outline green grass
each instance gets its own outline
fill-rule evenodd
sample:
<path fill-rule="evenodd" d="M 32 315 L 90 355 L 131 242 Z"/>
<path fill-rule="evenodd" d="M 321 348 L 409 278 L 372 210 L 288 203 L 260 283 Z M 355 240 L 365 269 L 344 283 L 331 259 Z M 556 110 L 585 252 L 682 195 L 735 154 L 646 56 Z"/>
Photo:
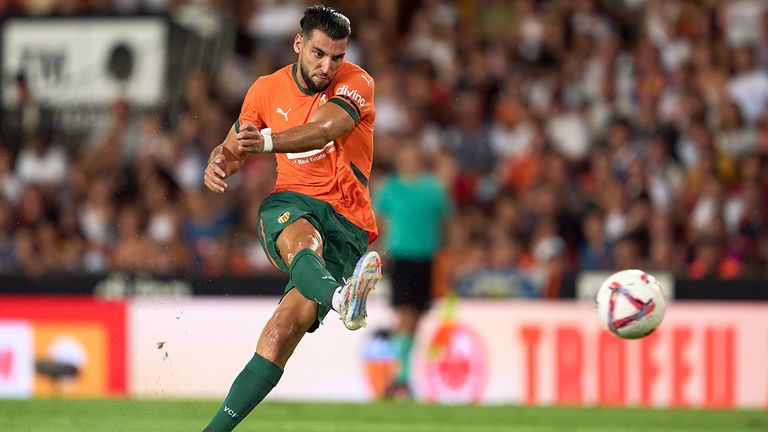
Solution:
<path fill-rule="evenodd" d="M 768 411 L 729 411 L 581 408 L 540 408 L 505 406 L 482 407 L 472 406 L 441 406 L 418 404 L 388 403 L 361 404 L 265 403 L 260 406 L 237 428 L 236 432 L 275 432 L 280 431 L 303 432 L 482 432 L 509 431 L 532 432 L 657 432 L 743 432 L 768 430 Z M 0 432 L 129 432 L 133 431 L 200 432 L 219 403 L 211 401 L 139 400 L 38 400 L 24 401 L 0 400 Z"/>

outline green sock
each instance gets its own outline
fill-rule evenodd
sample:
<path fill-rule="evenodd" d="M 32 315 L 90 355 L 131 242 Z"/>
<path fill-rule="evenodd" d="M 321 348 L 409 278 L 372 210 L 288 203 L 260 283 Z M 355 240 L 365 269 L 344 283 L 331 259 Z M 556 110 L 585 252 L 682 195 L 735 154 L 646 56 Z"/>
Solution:
<path fill-rule="evenodd" d="M 278 382 L 284 370 L 259 354 L 255 354 L 234 381 L 223 403 L 207 427 L 203 432 L 230 432 L 252 411 L 254 407 L 260 403 Z"/>
<path fill-rule="evenodd" d="M 395 377 L 395 382 L 399 384 L 405 384 L 409 383 L 410 373 L 410 358 L 411 352 L 414 342 L 413 336 L 401 333 L 394 334 L 394 336 L 392 341 L 395 353 L 399 366 L 398 371 Z"/>
<path fill-rule="evenodd" d="M 332 301 L 333 294 L 337 288 L 341 285 L 328 271 L 325 267 L 322 259 L 316 252 L 309 248 L 305 248 L 298 252 L 295 256 L 291 264 L 290 271 L 290 276 L 300 293 L 306 298 L 327 307 L 333 308 Z"/>

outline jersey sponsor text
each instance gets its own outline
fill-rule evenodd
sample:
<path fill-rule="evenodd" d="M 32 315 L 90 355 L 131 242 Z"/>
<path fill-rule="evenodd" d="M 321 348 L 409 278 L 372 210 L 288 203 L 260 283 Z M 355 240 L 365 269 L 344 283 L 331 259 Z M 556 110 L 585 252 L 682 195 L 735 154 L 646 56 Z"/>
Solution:
<path fill-rule="evenodd" d="M 357 90 L 351 90 L 347 84 L 346 84 L 336 90 L 335 94 L 342 96 L 347 96 L 361 107 L 361 108 L 365 106 L 366 102 L 365 98 L 359 94 Z"/>

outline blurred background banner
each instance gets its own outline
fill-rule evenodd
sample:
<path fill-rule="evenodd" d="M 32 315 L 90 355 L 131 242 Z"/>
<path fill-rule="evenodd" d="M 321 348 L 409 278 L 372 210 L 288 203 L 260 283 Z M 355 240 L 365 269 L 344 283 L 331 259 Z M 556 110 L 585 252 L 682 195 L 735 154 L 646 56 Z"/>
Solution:
<path fill-rule="evenodd" d="M 2 22 L 2 73 L 4 77 L 23 77 L 39 102 L 51 108 L 65 109 L 85 105 L 109 106 L 116 98 L 125 98 L 129 103 L 141 107 L 157 107 L 166 100 L 167 90 L 169 23 L 164 19 L 156 17 L 124 18 L 9 19 Z M 12 79 L 5 79 L 3 89 L 3 102 L 6 107 L 15 106 L 18 96 Z"/>
<path fill-rule="evenodd" d="M 418 334 L 415 351 L 415 390 L 418 400 L 445 403 L 496 403 L 682 407 L 759 408 L 768 403 L 768 310 L 768 306 L 739 303 L 672 303 L 659 333 L 639 341 L 623 341 L 597 327 L 594 305 L 587 303 L 498 300 L 461 300 L 450 316 L 445 314 L 445 303 L 438 304 L 427 316 Z M 236 375 L 244 360 L 252 354 L 252 342 L 270 316 L 277 298 L 243 298 L 235 302 L 223 299 L 140 299 L 129 303 L 129 395 L 141 397 L 207 397 L 224 395 L 228 389 L 227 379 Z M 283 379 L 271 397 L 284 400 L 371 401 L 380 396 L 378 385 L 382 374 L 393 373 L 385 364 L 394 360 L 386 336 L 381 336 L 392 316 L 384 301 L 374 301 L 370 306 L 369 327 L 350 334 L 331 316 L 319 332 L 304 340 L 305 345 L 289 361 Z M 219 360 L 214 366 L 209 362 L 213 351 Z"/>
<path fill-rule="evenodd" d="M 591 302 L 494 301 L 466 300 L 461 302 L 453 317 L 447 318 L 434 310 L 421 329 L 417 350 L 420 364 L 417 380 L 420 397 L 427 401 L 533 404 L 595 405 L 681 407 L 764 407 L 768 400 L 768 310 L 765 304 L 681 302 L 671 303 L 663 324 L 656 333 L 644 339 L 632 341 L 619 339 L 594 325 L 595 309 Z"/>
<path fill-rule="evenodd" d="M 33 337 L 33 332 L 28 322 L 20 321 L 0 320 L 0 397 L 7 398 L 21 398 L 30 397 L 32 393 L 34 372 Z"/>
<path fill-rule="evenodd" d="M 241 370 L 243 362 L 253 355 L 254 345 L 263 326 L 271 316 L 280 297 L 242 297 L 234 301 L 223 298 L 189 299 L 138 299 L 129 303 L 129 386 L 131 395 L 141 397 L 218 397 L 226 394 L 231 378 Z M 274 389 L 270 397 L 292 400 L 340 400 L 361 401 L 372 400 L 373 392 L 363 357 L 364 348 L 374 329 L 386 327 L 390 314 L 382 302 L 370 305 L 369 330 L 350 333 L 336 317 L 329 315 L 321 329 L 302 341 L 302 349 L 296 351 L 290 360 L 279 386 Z"/>
<path fill-rule="evenodd" d="M 126 337 L 128 330 L 126 326 L 126 304 L 120 301 L 108 301 L 85 297 L 6 297 L 0 301 L 0 395 L 23 397 L 35 396 L 48 397 L 98 397 L 126 395 Z"/>

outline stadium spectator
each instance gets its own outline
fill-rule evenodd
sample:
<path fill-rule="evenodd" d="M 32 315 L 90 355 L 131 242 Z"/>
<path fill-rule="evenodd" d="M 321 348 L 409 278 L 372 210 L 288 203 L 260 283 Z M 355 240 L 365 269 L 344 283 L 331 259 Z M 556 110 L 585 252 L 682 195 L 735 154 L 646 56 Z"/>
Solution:
<path fill-rule="evenodd" d="M 755 124 L 760 118 L 768 103 L 768 72 L 758 66 L 755 60 L 754 47 L 750 45 L 743 45 L 736 48 L 732 53 L 733 57 L 732 63 L 734 71 L 728 84 L 728 94 L 738 106 L 746 123 L 750 125 Z"/>
<path fill-rule="evenodd" d="M 457 121 L 455 126 L 450 126 L 447 132 L 447 140 L 445 144 L 447 148 L 457 159 L 462 170 L 474 176 L 490 172 L 494 163 L 494 157 L 490 147 L 488 122 L 483 116 L 481 95 L 474 91 L 468 91 L 456 96 Z"/>
<path fill-rule="evenodd" d="M 18 228 L 34 228 L 40 223 L 46 220 L 49 213 L 49 204 L 45 198 L 43 190 L 37 185 L 31 184 L 24 187 L 22 191 L 16 207 L 16 212 L 14 216 L 14 225 Z"/>
<path fill-rule="evenodd" d="M 228 234 L 228 230 L 231 219 L 231 214 L 213 203 L 202 191 L 193 190 L 186 193 L 186 215 L 183 221 L 183 230 L 186 243 L 191 246 L 195 260 L 201 268 L 205 269 L 204 274 L 216 274 L 209 263 L 217 258 L 217 254 L 213 253 L 216 249 L 221 251 L 222 247 L 214 247 L 215 244 L 223 242 L 223 238 Z M 220 271 L 227 269 L 225 263 Z"/>
<path fill-rule="evenodd" d="M 605 233 L 603 229 L 604 221 L 601 213 L 595 209 L 587 213 L 582 223 L 582 233 L 584 238 L 579 248 L 579 258 L 578 262 L 579 268 L 586 270 L 604 270 L 613 268 L 612 252 L 610 247 L 605 238 Z"/>
<path fill-rule="evenodd" d="M 19 153 L 15 164 L 16 170 L 16 176 L 22 184 L 36 184 L 48 189 L 56 189 L 62 182 L 67 173 L 68 157 L 63 147 L 55 145 L 51 142 L 53 137 L 47 134 L 35 133 L 28 138 Z"/>
<path fill-rule="evenodd" d="M 472 270 L 464 271 L 461 267 L 467 267 L 467 258 L 472 257 L 468 253 L 472 246 L 471 233 L 463 224 L 461 218 L 454 214 L 445 224 L 443 245 L 434 258 L 434 263 L 432 285 L 433 290 L 432 297 L 443 297 L 455 291 L 455 281 L 460 278 L 462 272 L 468 273 Z M 474 260 L 469 266 L 478 266 L 482 264 L 482 258 Z"/>
<path fill-rule="evenodd" d="M 19 181 L 13 168 L 13 152 L 2 142 L 0 142 L 0 196 L 3 200 L 7 200 L 11 204 L 16 203 L 20 194 L 22 185 L 20 181 Z"/>
<path fill-rule="evenodd" d="M 10 103 L 6 102 L 0 110 L 0 127 L 10 143 L 21 143 L 34 134 L 50 131 L 53 126 L 53 113 L 50 108 L 46 108 L 34 97 L 29 81 L 24 73 L 19 73 L 15 77 L 6 98 Z M 13 150 L 19 150 L 16 145 Z"/>
<path fill-rule="evenodd" d="M 649 256 L 647 268 L 651 271 L 667 272 L 674 275 L 680 267 L 682 261 L 684 261 L 684 253 L 681 249 L 672 239 L 665 237 L 651 239 L 649 247 Z"/>
<path fill-rule="evenodd" d="M 735 257 L 724 251 L 723 241 L 713 236 L 707 236 L 701 238 L 695 246 L 693 254 L 694 256 L 689 266 L 687 276 L 693 279 L 699 279 L 708 277 L 713 278 L 729 279 L 741 276 L 743 272 L 743 264 Z"/>
<path fill-rule="evenodd" d="M 0 199 L 0 272 L 7 273 L 12 272 L 15 268 L 15 254 L 13 236 L 13 222 L 12 207 L 10 203 L 4 199 Z"/>
<path fill-rule="evenodd" d="M 101 118 L 99 122 L 94 126 L 86 140 L 84 151 L 86 159 L 86 165 L 92 167 L 91 170 L 97 170 L 107 172 L 135 162 L 141 142 L 140 137 L 140 125 L 129 102 L 122 98 L 118 98 L 112 103 L 108 115 Z M 106 167 L 102 162 L 106 162 Z"/>
<path fill-rule="evenodd" d="M 59 246 L 63 259 L 64 267 L 58 271 L 66 271 L 72 273 L 77 273 L 82 272 L 83 266 L 83 255 L 85 244 L 83 236 L 80 230 L 77 211 L 77 206 L 72 202 L 64 202 L 57 211 L 56 226 Z"/>
<path fill-rule="evenodd" d="M 493 229 L 497 233 L 488 237 L 489 250 L 481 266 L 477 269 L 463 276 L 456 285 L 456 292 L 463 297 L 519 297 L 528 298 L 539 297 L 541 294 L 538 286 L 533 282 L 524 265 L 526 257 L 523 256 L 524 249 L 520 240 L 499 229 Z"/>

